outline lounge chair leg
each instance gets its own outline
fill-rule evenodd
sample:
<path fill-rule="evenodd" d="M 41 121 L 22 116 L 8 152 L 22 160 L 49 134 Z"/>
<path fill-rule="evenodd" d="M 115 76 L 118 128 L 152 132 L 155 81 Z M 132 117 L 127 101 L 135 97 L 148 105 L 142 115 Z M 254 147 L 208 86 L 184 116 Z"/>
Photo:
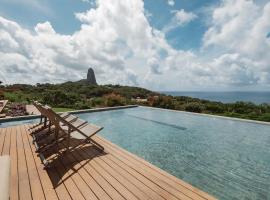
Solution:
<path fill-rule="evenodd" d="M 104 151 L 104 147 L 102 146 L 98 143 L 92 139 L 87 140 L 90 142 L 88 143 L 92 143 L 100 150 L 101 150 L 102 153 Z"/>

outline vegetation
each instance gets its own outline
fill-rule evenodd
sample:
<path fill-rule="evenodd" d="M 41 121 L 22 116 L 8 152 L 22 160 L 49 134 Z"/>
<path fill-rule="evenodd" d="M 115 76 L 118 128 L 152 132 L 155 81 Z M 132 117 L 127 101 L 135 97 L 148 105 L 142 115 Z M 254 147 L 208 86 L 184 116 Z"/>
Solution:
<path fill-rule="evenodd" d="M 76 82 L 68 82 L 61 84 L 37 84 L 36 86 L 30 85 L 24 85 L 20 84 L 4 86 L 0 86 L 0 99 L 7 99 L 12 102 L 27 104 L 33 100 L 37 100 L 43 103 L 54 107 L 56 111 L 61 112 L 79 109 L 87 109 L 95 107 L 116 106 L 120 106 L 130 104 L 139 104 L 143 105 L 191 112 L 211 114 L 232 117 L 257 120 L 270 122 L 270 104 L 264 104 L 258 105 L 249 102 L 223 103 L 182 96 L 177 97 L 169 96 L 150 91 L 142 88 L 116 85 L 101 85 L 103 86 L 90 85 L 81 81 Z M 143 99 L 148 99 L 144 101 L 139 101 Z"/>
<path fill-rule="evenodd" d="M 37 84 L 36 86 L 19 84 L 4 86 L 0 87 L 0 99 L 7 99 L 11 102 L 17 102 L 27 104 L 31 103 L 31 101 L 36 100 L 49 105 L 56 108 L 83 109 L 87 109 L 95 107 L 116 106 L 131 104 L 131 99 L 139 97 L 146 98 L 151 95 L 156 95 L 157 93 L 152 92 L 148 90 L 136 87 L 132 87 L 115 85 L 105 85 L 101 86 L 91 85 L 81 81 L 76 82 L 68 82 L 61 84 Z"/>

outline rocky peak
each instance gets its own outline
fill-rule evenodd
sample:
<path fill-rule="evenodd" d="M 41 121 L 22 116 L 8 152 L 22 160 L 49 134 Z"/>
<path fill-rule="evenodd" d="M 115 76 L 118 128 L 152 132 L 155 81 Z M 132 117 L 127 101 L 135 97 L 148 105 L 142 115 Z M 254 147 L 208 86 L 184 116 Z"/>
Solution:
<path fill-rule="evenodd" d="M 90 84 L 97 85 L 97 84 L 94 71 L 92 68 L 90 68 L 88 69 L 87 78 L 87 82 Z"/>

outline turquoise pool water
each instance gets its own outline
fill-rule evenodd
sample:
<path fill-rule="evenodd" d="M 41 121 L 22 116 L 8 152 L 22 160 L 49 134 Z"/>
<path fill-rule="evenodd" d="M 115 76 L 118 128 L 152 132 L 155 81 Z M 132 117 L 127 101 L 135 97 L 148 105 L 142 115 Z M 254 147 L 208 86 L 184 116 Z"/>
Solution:
<path fill-rule="evenodd" d="M 221 199 L 270 199 L 270 126 L 203 116 L 198 115 L 139 107 L 135 108 L 96 113 L 80 114 L 80 117 L 91 122 L 105 127 L 101 135 L 118 145 L 131 152 L 136 154 L 155 165 L 193 185 Z"/>
<path fill-rule="evenodd" d="M 100 134 L 107 139 L 127 150 L 139 156 L 181 179 L 221 199 L 229 200 L 234 199 L 270 199 L 270 126 L 211 117 L 197 115 L 185 113 L 139 107 L 112 111 L 78 114 L 81 118 L 104 127 Z"/>
<path fill-rule="evenodd" d="M 40 120 L 38 119 L 29 119 L 25 120 L 20 120 L 14 121 L 0 122 L 0 128 L 5 128 L 11 126 L 19 125 L 28 124 L 38 123 Z"/>

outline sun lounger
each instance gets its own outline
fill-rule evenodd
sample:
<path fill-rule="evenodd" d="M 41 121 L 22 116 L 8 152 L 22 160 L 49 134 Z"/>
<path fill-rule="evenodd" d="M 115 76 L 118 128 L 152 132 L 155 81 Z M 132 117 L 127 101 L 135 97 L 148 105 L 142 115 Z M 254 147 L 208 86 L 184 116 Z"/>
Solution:
<path fill-rule="evenodd" d="M 43 115 L 42 116 L 42 111 L 40 111 L 44 108 L 42 108 L 42 104 L 38 103 L 40 102 L 34 101 L 33 104 L 41 114 L 40 122 L 37 124 L 36 124 L 31 127 L 30 128 L 29 130 L 35 129 L 37 129 L 35 130 L 38 131 L 40 130 L 35 128 L 39 127 L 42 129 L 46 128 L 47 124 L 46 121 L 47 123 L 47 117 Z M 66 117 L 71 114 L 67 113 L 63 113 L 63 117 Z M 42 125 L 44 126 L 41 126 Z"/>
<path fill-rule="evenodd" d="M 46 111 L 40 103 L 36 102 L 33 103 L 33 104 L 38 110 L 41 114 L 41 118 L 39 123 L 33 126 L 29 129 L 34 140 L 38 139 L 37 138 L 37 137 L 45 135 L 50 133 L 51 132 L 50 130 L 52 125 L 48 119 L 49 118 L 45 115 L 44 114 Z M 76 121 L 79 118 L 75 116 L 70 114 L 71 113 L 61 113 L 60 116 L 70 122 Z M 42 132 L 42 130 L 46 130 L 44 129 L 48 129 L 46 133 L 40 134 Z M 38 133 L 40 133 L 39 134 L 35 134 Z"/>
<path fill-rule="evenodd" d="M 59 133 L 61 134 L 57 133 L 57 140 L 55 140 L 55 130 L 46 132 L 46 133 L 40 136 L 33 136 L 34 142 L 35 142 L 37 147 L 36 152 L 40 152 L 44 151 L 52 146 L 56 143 L 63 139 L 67 136 L 66 133 L 67 132 L 69 131 L 70 127 L 66 124 L 62 123 L 64 122 L 58 121 L 60 122 L 59 129 L 63 132 Z M 68 122 L 73 126 L 77 128 L 78 128 L 82 127 L 87 124 L 87 122 L 78 118 L 74 119 L 76 120 L 70 120 L 74 118 L 66 118 L 68 119 L 63 118 L 66 122 Z M 51 136 L 50 137 L 50 138 L 47 137 Z M 60 117 L 62 118 L 61 116 Z"/>
<path fill-rule="evenodd" d="M 80 119 L 70 120 L 71 119 L 69 115 L 65 117 L 58 114 L 53 111 L 50 107 L 46 106 L 41 106 L 42 107 L 40 110 L 42 115 L 44 115 L 53 126 L 53 130 L 50 130 L 51 133 L 45 139 L 35 141 L 34 143 L 42 161 L 46 168 L 48 167 L 50 162 L 46 159 L 46 155 L 45 155 L 47 151 L 54 151 L 54 153 L 58 154 L 58 157 L 62 156 L 65 152 L 71 151 L 79 146 L 87 143 L 91 143 L 97 147 L 101 150 L 103 150 L 103 147 L 93 140 L 92 137 L 101 130 L 104 128 L 96 126 L 95 125 L 89 124 L 85 121 Z M 64 146 L 64 148 L 59 148 L 60 146 Z"/>

